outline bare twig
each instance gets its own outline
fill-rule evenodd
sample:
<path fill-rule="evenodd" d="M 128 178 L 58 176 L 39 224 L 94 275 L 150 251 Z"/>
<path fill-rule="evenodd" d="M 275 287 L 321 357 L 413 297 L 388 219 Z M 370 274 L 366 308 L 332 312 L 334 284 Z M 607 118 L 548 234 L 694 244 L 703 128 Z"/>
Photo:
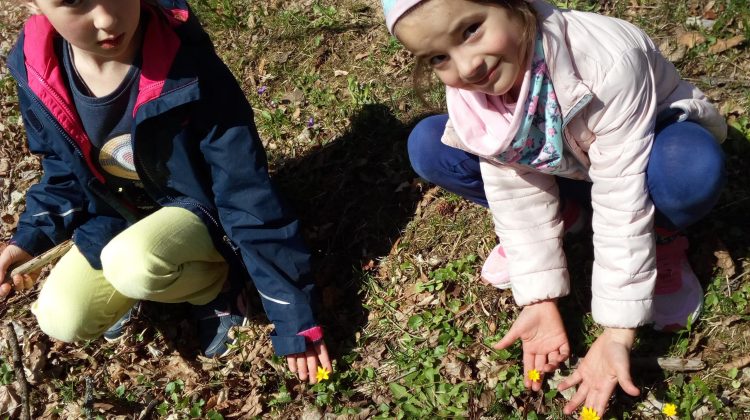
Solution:
<path fill-rule="evenodd" d="M 83 409 L 87 419 L 93 419 L 93 404 L 94 400 L 93 389 L 93 379 L 89 376 L 85 376 L 85 393 L 83 405 Z"/>
<path fill-rule="evenodd" d="M 157 399 L 152 399 L 149 403 L 145 409 L 141 412 L 138 418 L 138 420 L 145 420 L 150 414 L 159 402 Z"/>
<path fill-rule="evenodd" d="M 655 370 L 660 369 L 665 371 L 684 372 L 690 372 L 699 371 L 705 369 L 706 365 L 701 359 L 690 359 L 667 357 L 661 357 L 657 358 L 649 357 L 644 357 L 640 358 L 634 358 L 632 361 L 633 366 L 643 369 L 651 369 Z"/>
<path fill-rule="evenodd" d="M 750 364 L 750 356 L 745 356 L 740 358 L 724 364 L 722 368 L 726 371 L 730 370 L 734 368 L 740 369 L 745 367 Z"/>
<path fill-rule="evenodd" d="M 21 418 L 23 420 L 30 420 L 30 403 L 28 387 L 28 383 L 26 379 L 18 339 L 12 321 L 6 324 L 6 327 L 8 335 L 9 347 L 12 353 L 13 363 L 16 378 L 19 384 L 22 407 Z"/>
<path fill-rule="evenodd" d="M 47 264 L 52 262 L 62 257 L 73 245 L 73 240 L 68 240 L 61 243 L 44 253 L 14 268 L 4 281 L 9 281 L 9 279 L 17 275 L 27 274 L 38 270 Z"/>

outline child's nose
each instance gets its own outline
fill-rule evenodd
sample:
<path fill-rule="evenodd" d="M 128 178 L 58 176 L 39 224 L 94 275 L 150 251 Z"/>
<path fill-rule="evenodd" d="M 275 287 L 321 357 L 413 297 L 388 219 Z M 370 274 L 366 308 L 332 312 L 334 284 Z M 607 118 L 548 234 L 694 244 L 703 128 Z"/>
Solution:
<path fill-rule="evenodd" d="M 459 72 L 462 80 L 467 83 L 472 83 L 480 80 L 484 78 L 485 68 L 484 61 L 481 56 L 470 56 L 462 59 L 459 65 Z"/>
<path fill-rule="evenodd" d="M 115 25 L 117 21 L 116 17 L 102 4 L 96 6 L 92 12 L 94 17 L 93 21 L 96 28 L 102 30 L 107 30 L 112 29 Z"/>

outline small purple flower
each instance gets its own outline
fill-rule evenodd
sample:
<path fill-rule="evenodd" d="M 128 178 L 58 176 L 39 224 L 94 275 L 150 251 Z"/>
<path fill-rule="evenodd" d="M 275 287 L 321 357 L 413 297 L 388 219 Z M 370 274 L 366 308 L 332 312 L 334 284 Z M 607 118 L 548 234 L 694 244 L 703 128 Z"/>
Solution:
<path fill-rule="evenodd" d="M 267 86 L 262 86 L 257 89 L 258 96 L 259 95 L 263 95 L 267 90 Z"/>
<path fill-rule="evenodd" d="M 313 117 L 310 117 L 307 122 L 307 126 L 308 128 L 312 128 L 313 127 L 315 122 Z"/>

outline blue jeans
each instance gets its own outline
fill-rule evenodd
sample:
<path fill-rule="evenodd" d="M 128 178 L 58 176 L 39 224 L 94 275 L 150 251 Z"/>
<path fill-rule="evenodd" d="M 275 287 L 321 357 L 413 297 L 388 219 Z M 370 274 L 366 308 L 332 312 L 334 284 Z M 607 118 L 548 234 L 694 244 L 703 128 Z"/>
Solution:
<path fill-rule="evenodd" d="M 687 121 L 673 123 L 657 131 L 652 148 L 647 169 L 647 180 L 650 196 L 657 210 L 655 225 L 671 230 L 684 228 L 703 218 L 714 206 L 725 183 L 724 156 L 722 149 L 709 132 L 696 123 Z M 408 142 L 408 153 L 413 169 L 423 178 L 482 206 L 488 207 L 479 167 L 479 158 L 475 155 L 445 145 L 440 141 L 448 116 L 437 115 L 426 118 L 418 123 L 411 133 Z M 591 183 L 558 177 L 561 198 L 569 198 L 584 203 L 590 203 Z"/>

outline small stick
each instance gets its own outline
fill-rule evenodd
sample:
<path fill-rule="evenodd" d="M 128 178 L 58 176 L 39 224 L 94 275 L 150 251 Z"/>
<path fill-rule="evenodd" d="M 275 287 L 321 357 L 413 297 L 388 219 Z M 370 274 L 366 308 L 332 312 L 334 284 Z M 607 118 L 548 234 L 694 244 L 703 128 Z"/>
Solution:
<path fill-rule="evenodd" d="M 725 363 L 722 368 L 726 371 L 730 370 L 734 368 L 740 369 L 745 367 L 750 364 L 750 356 L 745 356 L 731 362 Z"/>
<path fill-rule="evenodd" d="M 87 419 L 93 419 L 93 404 L 94 400 L 93 389 L 93 379 L 89 376 L 85 376 L 85 393 L 83 405 L 83 409 Z"/>
<path fill-rule="evenodd" d="M 705 369 L 706 365 L 701 359 L 689 359 L 665 357 L 652 358 L 648 357 L 641 358 L 635 358 L 631 361 L 634 367 L 645 368 L 654 370 L 659 369 L 666 371 L 683 372 L 690 372 L 699 371 Z"/>
<path fill-rule="evenodd" d="M 31 420 L 30 414 L 31 412 L 28 387 L 28 383 L 25 376 L 24 367 L 22 361 L 20 348 L 15 330 L 12 321 L 5 325 L 8 333 L 9 346 L 12 352 L 13 362 L 16 377 L 19 383 L 22 403 L 22 407 L 21 420 Z"/>
<path fill-rule="evenodd" d="M 14 276 L 26 274 L 39 270 L 44 266 L 60 258 L 73 246 L 73 240 L 66 240 L 40 255 L 14 268 L 3 282 L 10 281 Z"/>
<path fill-rule="evenodd" d="M 141 413 L 138 418 L 138 420 L 145 420 L 158 403 L 158 399 L 153 399 Z"/>

